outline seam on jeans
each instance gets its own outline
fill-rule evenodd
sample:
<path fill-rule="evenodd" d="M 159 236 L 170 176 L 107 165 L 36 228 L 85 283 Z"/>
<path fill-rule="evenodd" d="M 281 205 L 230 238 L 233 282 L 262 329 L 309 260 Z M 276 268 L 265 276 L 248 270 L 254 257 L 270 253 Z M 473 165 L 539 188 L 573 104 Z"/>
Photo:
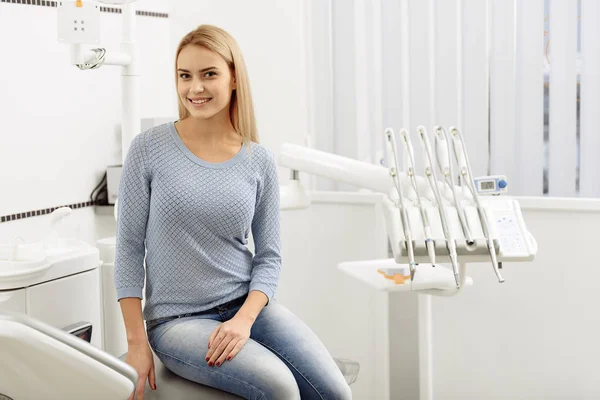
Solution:
<path fill-rule="evenodd" d="M 255 341 L 265 347 L 271 351 L 276 354 L 290 364 L 290 366 L 296 370 L 301 377 L 306 380 L 306 381 L 315 391 L 319 396 L 321 400 L 326 400 L 323 396 L 317 389 L 313 384 L 304 374 L 300 372 L 296 366 L 286 357 L 281 354 L 271 347 L 254 338 L 251 338 Z"/>
<path fill-rule="evenodd" d="M 169 357 L 182 363 L 190 366 L 202 371 L 207 371 L 211 373 L 211 374 L 215 374 L 241 383 L 249 386 L 256 390 L 259 394 L 260 393 L 263 399 L 267 399 L 266 395 L 259 389 L 255 386 L 250 383 L 234 377 L 224 374 L 217 372 L 218 371 L 207 370 L 197 365 L 183 360 L 179 358 L 169 354 L 157 350 L 153 350 L 158 354 Z M 208 386 L 210 385 L 205 385 Z"/>

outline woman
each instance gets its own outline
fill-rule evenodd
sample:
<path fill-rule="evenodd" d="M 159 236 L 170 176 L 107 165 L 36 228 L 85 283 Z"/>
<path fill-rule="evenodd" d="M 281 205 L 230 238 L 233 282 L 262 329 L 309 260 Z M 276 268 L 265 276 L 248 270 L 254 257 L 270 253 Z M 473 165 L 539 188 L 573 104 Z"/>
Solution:
<path fill-rule="evenodd" d="M 279 188 L 275 161 L 270 151 L 258 144 L 253 108 L 246 68 L 238 45 L 228 33 L 214 26 L 202 25 L 182 38 L 176 53 L 176 78 L 180 119 L 143 132 L 133 140 L 123 167 L 119 197 L 115 283 L 127 333 L 128 351 L 126 362 L 135 368 L 139 375 L 137 398 L 142 399 L 146 378 L 154 391 L 156 386 L 151 348 L 168 369 L 184 378 L 233 393 L 248 399 L 351 399 L 351 392 L 340 371 L 322 343 L 306 325 L 273 298 L 278 284 L 281 265 L 280 246 Z M 254 238 L 255 256 L 246 248 L 249 233 Z M 146 284 L 144 313 L 141 304 L 144 279 Z"/>

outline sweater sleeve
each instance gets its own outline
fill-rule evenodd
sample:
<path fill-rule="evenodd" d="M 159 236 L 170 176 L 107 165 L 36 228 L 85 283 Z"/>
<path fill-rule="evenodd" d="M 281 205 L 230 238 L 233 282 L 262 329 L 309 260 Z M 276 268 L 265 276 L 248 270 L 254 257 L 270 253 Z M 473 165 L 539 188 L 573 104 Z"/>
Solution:
<path fill-rule="evenodd" d="M 143 298 L 142 292 L 144 285 L 145 272 L 144 267 L 146 230 L 149 212 L 150 196 L 150 181 L 147 166 L 148 159 L 146 142 L 148 134 L 142 133 L 134 138 L 127 155 L 122 170 L 118 193 L 118 207 L 114 282 L 117 294 L 117 300 L 127 297 L 134 297 Z"/>
<path fill-rule="evenodd" d="M 257 191 L 257 199 L 255 212 L 252 224 L 252 233 L 254 241 L 255 253 L 252 264 L 251 281 L 249 291 L 256 290 L 263 292 L 271 301 L 278 285 L 281 267 L 280 240 L 280 195 L 276 163 L 271 152 L 267 152 L 268 156 L 264 168 L 264 172 Z"/>

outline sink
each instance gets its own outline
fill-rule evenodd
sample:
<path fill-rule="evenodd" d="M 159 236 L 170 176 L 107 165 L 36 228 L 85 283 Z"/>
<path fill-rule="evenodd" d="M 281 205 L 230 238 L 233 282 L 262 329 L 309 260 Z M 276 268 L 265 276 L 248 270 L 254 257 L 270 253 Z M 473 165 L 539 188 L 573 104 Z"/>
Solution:
<path fill-rule="evenodd" d="M 56 239 L 54 240 L 50 240 L 44 243 L 44 251 L 48 262 L 54 262 L 60 260 L 65 257 L 72 255 L 75 253 L 92 249 L 93 247 L 86 243 L 78 240 L 72 239 Z"/>
<path fill-rule="evenodd" d="M 44 273 L 51 266 L 46 257 L 43 247 L 37 244 L 30 245 L 18 244 L 0 245 L 0 279 L 5 280 L 20 278 L 27 276 L 29 277 Z"/>
<path fill-rule="evenodd" d="M 17 285 L 33 284 L 40 283 L 40 279 L 53 279 L 95 268 L 99 262 L 98 249 L 82 241 L 61 237 L 61 225 L 73 211 L 68 207 L 61 207 L 52 212 L 51 232 L 45 239 L 32 243 L 26 243 L 21 237 L 17 237 L 9 244 L 0 244 L 0 290 L 17 287 Z"/>

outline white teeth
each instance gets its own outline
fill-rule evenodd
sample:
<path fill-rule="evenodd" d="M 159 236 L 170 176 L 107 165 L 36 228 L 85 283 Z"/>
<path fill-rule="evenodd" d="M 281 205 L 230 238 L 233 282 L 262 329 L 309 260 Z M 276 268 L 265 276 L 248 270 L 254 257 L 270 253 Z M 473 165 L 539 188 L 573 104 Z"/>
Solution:
<path fill-rule="evenodd" d="M 191 102 L 195 104 L 202 104 L 208 102 L 210 99 L 193 100 L 192 100 L 190 99 Z"/>

